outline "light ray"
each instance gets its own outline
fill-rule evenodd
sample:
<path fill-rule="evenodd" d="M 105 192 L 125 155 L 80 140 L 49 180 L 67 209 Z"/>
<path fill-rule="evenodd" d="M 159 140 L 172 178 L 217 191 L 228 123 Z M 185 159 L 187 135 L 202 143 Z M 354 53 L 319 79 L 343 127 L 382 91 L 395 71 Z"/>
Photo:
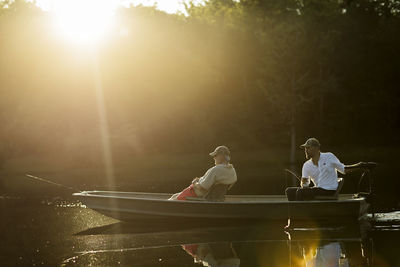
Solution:
<path fill-rule="evenodd" d="M 97 55 L 95 51 L 92 54 L 92 65 L 94 82 L 94 86 L 96 98 L 98 112 L 99 118 L 99 125 L 102 147 L 104 163 L 107 182 L 111 188 L 115 188 L 115 179 L 113 161 L 110 139 L 108 122 L 105 104 L 103 88 L 101 80 L 99 64 L 97 59 Z"/>

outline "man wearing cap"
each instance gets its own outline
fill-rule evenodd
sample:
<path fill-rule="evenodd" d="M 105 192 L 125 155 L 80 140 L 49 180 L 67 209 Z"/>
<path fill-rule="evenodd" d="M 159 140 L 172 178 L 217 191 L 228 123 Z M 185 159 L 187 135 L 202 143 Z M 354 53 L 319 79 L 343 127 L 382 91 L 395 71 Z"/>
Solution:
<path fill-rule="evenodd" d="M 328 152 L 324 153 L 320 151 L 320 142 L 315 138 L 310 138 L 299 147 L 304 148 L 306 157 L 308 160 L 303 165 L 301 183 L 301 187 L 290 187 L 286 189 L 286 195 L 289 201 L 300 200 L 311 200 L 316 196 L 330 196 L 334 195 L 338 186 L 338 178 L 337 171 L 344 174 L 355 169 L 363 168 L 364 166 L 362 162 L 352 165 L 345 165 L 339 161 L 339 159 L 332 153 Z M 312 180 L 315 186 L 309 188 L 310 180 Z"/>
<path fill-rule="evenodd" d="M 230 153 L 229 149 L 225 146 L 218 146 L 214 151 L 209 154 L 213 158 L 215 162 L 215 166 L 211 168 L 200 178 L 195 178 L 190 186 L 184 189 L 182 192 L 174 194 L 169 200 L 186 200 L 186 197 L 201 197 L 205 195 L 211 188 L 215 184 L 220 184 L 233 185 L 237 181 L 237 177 L 236 172 L 232 164 L 229 163 L 230 159 Z"/>

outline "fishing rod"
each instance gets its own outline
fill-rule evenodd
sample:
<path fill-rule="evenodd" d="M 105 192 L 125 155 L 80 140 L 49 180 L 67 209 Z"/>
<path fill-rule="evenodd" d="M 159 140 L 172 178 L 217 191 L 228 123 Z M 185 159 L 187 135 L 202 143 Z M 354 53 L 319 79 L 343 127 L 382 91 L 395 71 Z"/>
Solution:
<path fill-rule="evenodd" d="M 292 171 L 288 169 L 285 169 L 285 171 L 290 173 L 291 174 L 295 177 L 301 182 L 301 178 L 295 173 Z"/>
<path fill-rule="evenodd" d="M 26 176 L 34 180 L 44 182 L 50 184 L 67 189 L 76 192 L 76 191 L 80 192 L 83 191 L 72 187 L 71 187 L 61 184 L 55 182 L 39 177 L 30 174 L 26 174 Z"/>

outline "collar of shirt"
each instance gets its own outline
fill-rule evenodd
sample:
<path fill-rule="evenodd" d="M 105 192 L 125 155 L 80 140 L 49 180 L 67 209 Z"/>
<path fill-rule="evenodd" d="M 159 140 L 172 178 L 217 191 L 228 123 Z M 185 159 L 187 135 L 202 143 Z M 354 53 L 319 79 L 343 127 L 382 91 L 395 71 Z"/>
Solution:
<path fill-rule="evenodd" d="M 326 165 L 326 153 L 320 152 L 320 156 L 318 161 L 318 165 L 315 165 L 313 161 L 311 160 L 313 159 L 309 159 L 309 163 L 310 162 L 312 166 L 317 167 L 321 167 L 322 165 Z"/>

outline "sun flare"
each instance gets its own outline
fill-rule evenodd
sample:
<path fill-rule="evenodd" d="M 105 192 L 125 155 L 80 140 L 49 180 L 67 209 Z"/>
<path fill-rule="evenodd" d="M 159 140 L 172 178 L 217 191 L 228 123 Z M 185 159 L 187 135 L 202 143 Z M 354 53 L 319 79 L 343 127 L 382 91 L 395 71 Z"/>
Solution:
<path fill-rule="evenodd" d="M 57 32 L 75 43 L 80 43 L 84 44 L 93 43 L 101 39 L 113 24 L 114 16 L 114 12 L 117 6 L 115 0 L 56 0 L 52 9 L 54 15 Z"/>

